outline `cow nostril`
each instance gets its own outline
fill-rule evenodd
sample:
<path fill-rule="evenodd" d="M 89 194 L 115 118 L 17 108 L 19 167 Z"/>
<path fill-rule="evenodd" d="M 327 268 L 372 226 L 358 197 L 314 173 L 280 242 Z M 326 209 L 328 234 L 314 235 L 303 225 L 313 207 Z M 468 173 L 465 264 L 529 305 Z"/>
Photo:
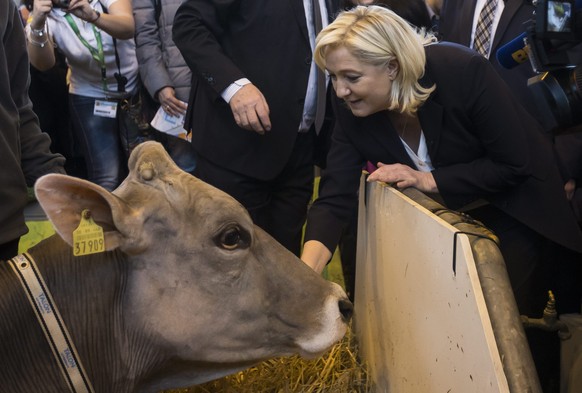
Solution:
<path fill-rule="evenodd" d="M 348 323 L 352 317 L 353 313 L 353 306 L 352 302 L 346 299 L 340 299 L 338 303 L 339 309 L 340 312 L 344 321 L 344 322 Z"/>

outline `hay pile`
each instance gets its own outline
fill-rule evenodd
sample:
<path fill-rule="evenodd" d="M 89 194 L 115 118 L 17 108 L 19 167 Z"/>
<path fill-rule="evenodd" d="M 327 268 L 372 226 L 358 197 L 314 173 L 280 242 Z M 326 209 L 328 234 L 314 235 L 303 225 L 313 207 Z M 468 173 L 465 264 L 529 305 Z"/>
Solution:
<path fill-rule="evenodd" d="M 364 393 L 372 391 L 366 368 L 360 362 L 358 357 L 356 340 L 350 329 L 345 337 L 320 358 L 309 360 L 305 360 L 297 356 L 269 360 L 249 369 L 209 383 L 186 389 L 168 391 L 164 393 Z"/>

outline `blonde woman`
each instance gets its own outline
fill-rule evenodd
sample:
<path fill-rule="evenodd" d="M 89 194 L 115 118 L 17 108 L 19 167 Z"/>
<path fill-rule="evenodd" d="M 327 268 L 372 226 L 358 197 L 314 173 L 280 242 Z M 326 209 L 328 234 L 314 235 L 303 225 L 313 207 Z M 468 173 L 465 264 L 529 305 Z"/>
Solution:
<path fill-rule="evenodd" d="M 527 313 L 544 306 L 545 290 L 533 287 L 541 262 L 542 248 L 551 241 L 577 251 L 582 251 L 582 235 L 566 199 L 550 145 L 543 138 L 538 125 L 519 104 L 487 60 L 470 49 L 452 43 L 437 43 L 432 35 L 417 31 L 392 11 L 378 6 L 358 7 L 342 13 L 318 37 L 314 55 L 317 64 L 328 71 L 337 97 L 333 103 L 336 119 L 327 169 L 322 172 L 319 196 L 309 212 L 302 260 L 317 271 L 321 271 L 329 260 L 345 223 L 349 220 L 356 202 L 361 169 L 367 160 L 379 168 L 368 177 L 368 181 L 383 181 L 400 188 L 413 187 L 437 197 L 450 209 L 463 209 L 495 231 L 501 240 L 501 246 L 520 311 Z"/>

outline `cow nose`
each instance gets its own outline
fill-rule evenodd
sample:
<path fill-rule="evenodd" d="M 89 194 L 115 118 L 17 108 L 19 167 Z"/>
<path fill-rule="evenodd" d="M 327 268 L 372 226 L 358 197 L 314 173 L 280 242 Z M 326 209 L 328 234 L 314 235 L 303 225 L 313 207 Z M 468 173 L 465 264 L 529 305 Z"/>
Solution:
<path fill-rule="evenodd" d="M 339 310 L 341 315 L 344 322 L 347 323 L 351 320 L 353 313 L 353 306 L 352 302 L 346 299 L 340 299 L 338 302 Z"/>

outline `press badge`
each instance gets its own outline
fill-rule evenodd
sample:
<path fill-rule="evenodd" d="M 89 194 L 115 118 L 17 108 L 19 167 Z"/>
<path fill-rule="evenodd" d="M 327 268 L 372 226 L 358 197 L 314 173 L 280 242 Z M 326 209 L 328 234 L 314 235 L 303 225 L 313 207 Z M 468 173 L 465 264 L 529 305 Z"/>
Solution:
<path fill-rule="evenodd" d="M 116 118 L 117 113 L 117 109 L 118 103 L 114 101 L 99 100 L 95 100 L 94 113 L 95 116 L 105 117 L 112 118 Z"/>

